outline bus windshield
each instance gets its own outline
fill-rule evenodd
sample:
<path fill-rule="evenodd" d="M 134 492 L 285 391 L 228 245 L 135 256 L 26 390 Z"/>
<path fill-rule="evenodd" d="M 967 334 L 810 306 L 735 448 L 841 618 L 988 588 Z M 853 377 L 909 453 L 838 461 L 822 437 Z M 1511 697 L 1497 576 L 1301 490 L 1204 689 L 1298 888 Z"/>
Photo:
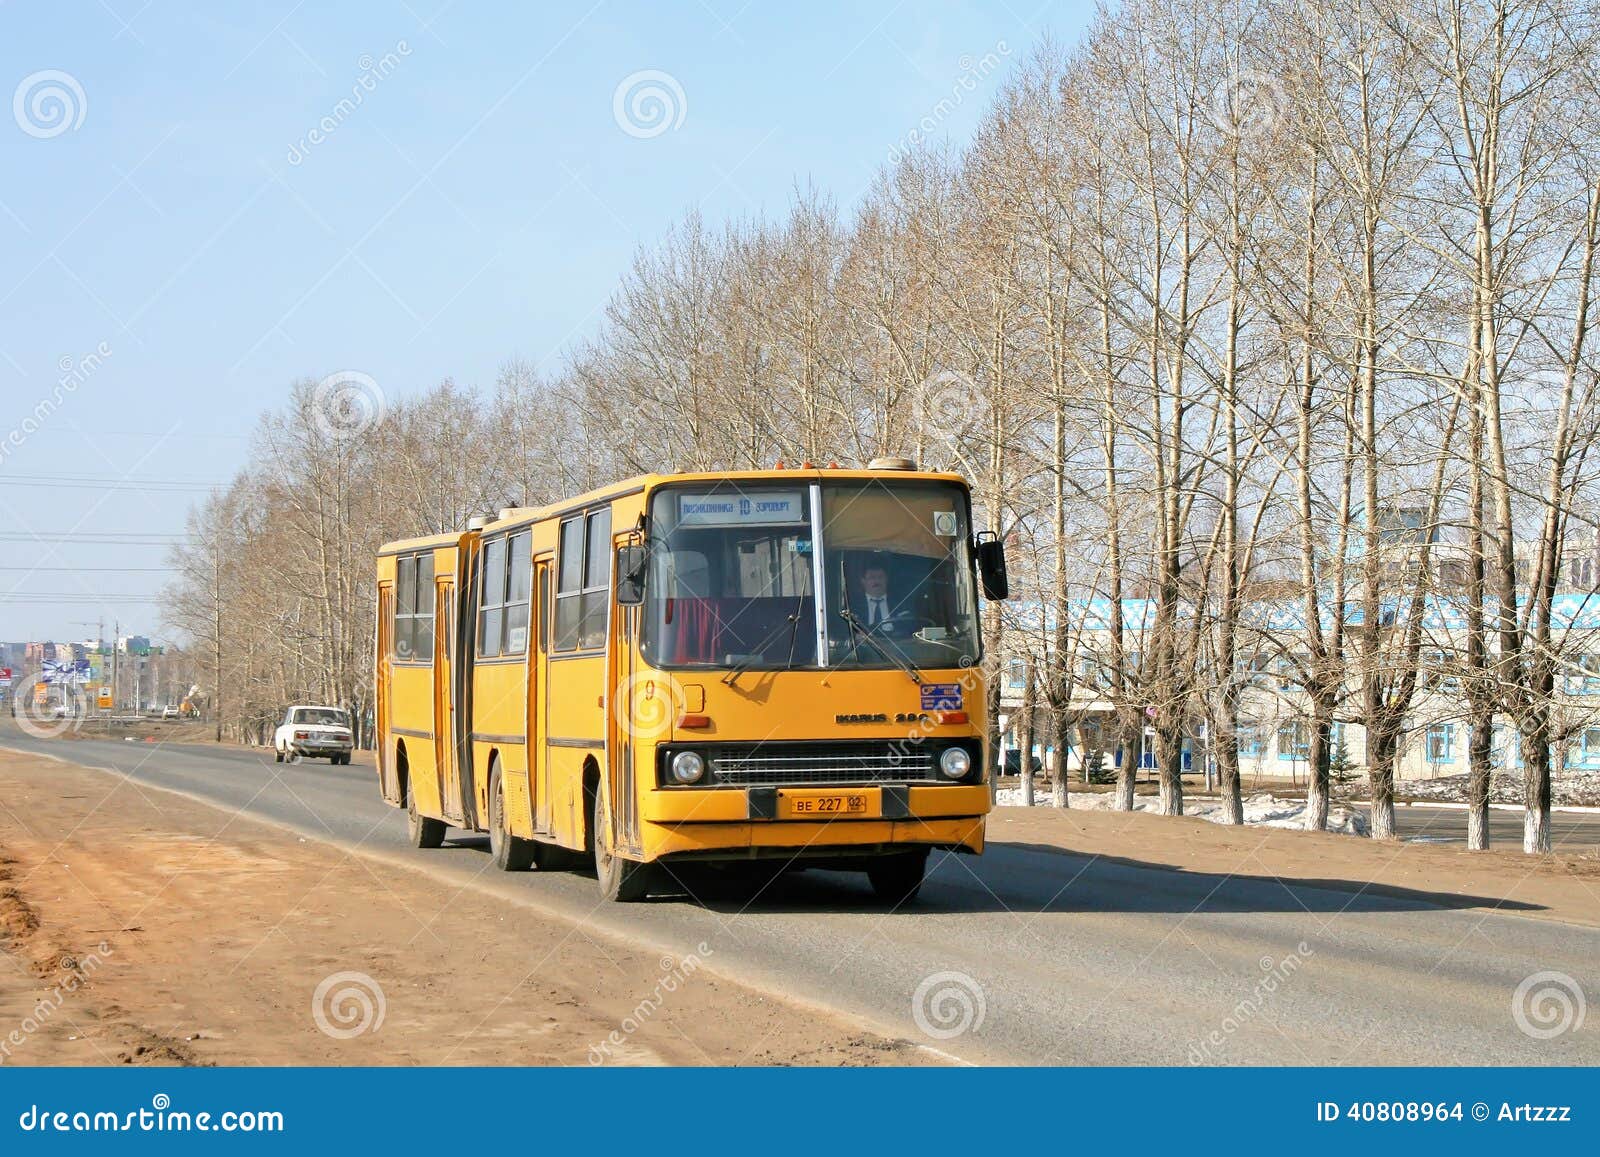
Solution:
<path fill-rule="evenodd" d="M 969 525 L 965 492 L 947 483 L 871 481 L 800 484 L 669 486 L 652 498 L 642 646 L 646 660 L 656 666 L 726 668 L 954 666 L 978 656 L 976 604 L 969 553 Z M 814 523 L 819 509 L 824 530 L 819 540 Z M 822 616 L 818 615 L 817 590 L 822 591 Z"/>

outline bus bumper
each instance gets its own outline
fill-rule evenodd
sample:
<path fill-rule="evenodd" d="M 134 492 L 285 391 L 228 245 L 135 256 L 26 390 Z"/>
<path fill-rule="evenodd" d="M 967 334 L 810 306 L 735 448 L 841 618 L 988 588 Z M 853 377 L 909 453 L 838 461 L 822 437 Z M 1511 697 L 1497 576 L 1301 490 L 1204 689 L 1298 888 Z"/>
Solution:
<path fill-rule="evenodd" d="M 984 818 L 991 804 L 988 784 L 955 786 L 888 786 L 828 791 L 868 795 L 869 807 L 861 817 L 842 816 L 825 820 L 779 818 L 788 815 L 785 794 L 814 795 L 818 789 L 763 788 L 653 791 L 647 795 L 642 811 L 645 858 L 682 854 L 726 852 L 738 858 L 767 849 L 801 852 L 812 848 L 836 852 L 841 849 L 926 845 L 979 853 L 983 850 Z"/>

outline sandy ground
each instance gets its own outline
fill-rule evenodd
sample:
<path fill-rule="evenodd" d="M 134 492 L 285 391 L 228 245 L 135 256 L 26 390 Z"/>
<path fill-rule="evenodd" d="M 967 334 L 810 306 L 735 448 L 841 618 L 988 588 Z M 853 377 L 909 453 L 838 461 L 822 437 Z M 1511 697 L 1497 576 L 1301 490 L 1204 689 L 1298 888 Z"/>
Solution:
<path fill-rule="evenodd" d="M 1149 814 L 1000 806 L 989 816 L 988 841 L 1047 847 L 1185 871 L 1291 880 L 1349 891 L 1367 891 L 1415 897 L 1421 892 L 1450 907 L 1482 908 L 1600 927 L 1600 855 L 1592 853 L 1531 856 L 1512 850 L 1471 853 L 1462 849 L 1428 844 L 1376 842 L 1351 836 L 1259 827 L 1226 827 L 1195 818 Z"/>
<path fill-rule="evenodd" d="M 667 959 L 590 935 L 576 926 L 404 869 L 379 864 L 173 795 L 123 784 L 97 772 L 0 751 L 0 1065 L 195 1064 L 323 1065 L 624 1064 L 925 1064 L 929 1054 L 715 977 L 711 959 Z"/>

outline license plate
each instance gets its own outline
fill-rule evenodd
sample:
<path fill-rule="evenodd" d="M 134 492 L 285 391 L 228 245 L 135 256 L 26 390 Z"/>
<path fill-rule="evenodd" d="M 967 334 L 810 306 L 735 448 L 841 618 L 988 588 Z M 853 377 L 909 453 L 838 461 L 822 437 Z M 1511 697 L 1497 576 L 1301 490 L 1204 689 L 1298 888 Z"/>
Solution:
<path fill-rule="evenodd" d="M 862 791 L 847 792 L 781 792 L 779 800 L 779 817 L 789 819 L 828 819 L 848 817 L 858 818 L 876 814 L 874 793 Z"/>

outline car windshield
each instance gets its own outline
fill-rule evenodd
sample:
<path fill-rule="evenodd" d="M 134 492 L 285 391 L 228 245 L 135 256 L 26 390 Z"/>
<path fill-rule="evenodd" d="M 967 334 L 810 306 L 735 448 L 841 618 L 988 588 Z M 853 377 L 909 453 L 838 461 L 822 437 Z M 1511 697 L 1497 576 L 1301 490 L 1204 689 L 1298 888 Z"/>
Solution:
<path fill-rule="evenodd" d="M 790 484 L 677 486 L 658 490 L 651 503 L 643 640 L 645 659 L 656 666 L 729 668 L 845 667 L 957 666 L 979 654 L 966 492 L 946 482 L 840 482 L 812 485 Z M 820 508 L 824 530 L 818 555 L 814 505 Z M 817 589 L 823 591 L 823 614 L 818 622 Z"/>
<path fill-rule="evenodd" d="M 293 723 L 304 725 L 348 726 L 347 715 L 342 710 L 330 708 L 300 708 L 294 714 Z"/>

